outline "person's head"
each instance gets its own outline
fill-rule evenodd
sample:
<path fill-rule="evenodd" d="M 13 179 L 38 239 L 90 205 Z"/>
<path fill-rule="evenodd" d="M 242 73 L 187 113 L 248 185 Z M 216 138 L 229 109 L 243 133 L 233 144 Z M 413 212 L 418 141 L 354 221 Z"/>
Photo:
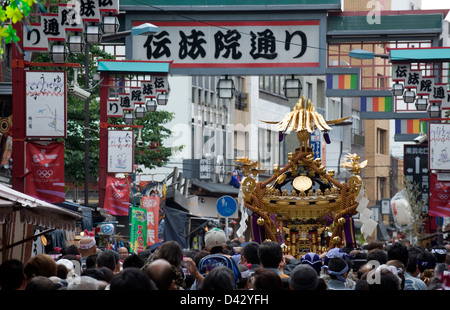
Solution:
<path fill-rule="evenodd" d="M 41 276 L 35 276 L 28 281 L 25 287 L 25 290 L 30 291 L 55 290 L 56 290 L 56 287 L 54 283 L 49 277 Z"/>
<path fill-rule="evenodd" d="M 319 277 L 318 279 L 318 283 L 316 289 L 314 290 L 328 290 L 328 286 L 326 282 L 323 278 Z"/>
<path fill-rule="evenodd" d="M 70 281 L 67 287 L 67 290 L 99 290 L 99 281 L 96 279 L 90 276 L 81 276 L 76 279 L 71 281 Z"/>
<path fill-rule="evenodd" d="M 96 241 L 94 237 L 86 236 L 79 240 L 78 247 L 80 255 L 84 257 L 84 256 L 88 256 L 94 254 L 96 254 L 97 250 Z"/>
<path fill-rule="evenodd" d="M 62 258 L 55 262 L 57 263 L 58 269 L 57 276 L 62 279 L 66 279 L 74 274 L 75 270 L 75 266 L 73 262 L 67 259 Z"/>
<path fill-rule="evenodd" d="M 119 255 L 121 260 L 124 261 L 129 255 L 128 249 L 125 247 L 120 247 L 118 250 Z"/>
<path fill-rule="evenodd" d="M 442 264 L 437 264 L 435 268 L 434 273 L 435 276 L 439 276 L 441 274 L 445 271 L 449 271 L 449 265 L 444 263 L 440 263 Z"/>
<path fill-rule="evenodd" d="M 236 290 L 235 277 L 233 272 L 230 268 L 223 266 L 219 266 L 207 273 L 203 280 L 198 289 L 201 290 Z"/>
<path fill-rule="evenodd" d="M 149 263 L 144 270 L 146 274 L 155 284 L 159 290 L 173 290 L 175 287 L 175 274 L 172 266 L 167 260 L 163 259 L 156 259 Z"/>
<path fill-rule="evenodd" d="M 393 273 L 390 271 L 386 269 L 382 269 L 381 268 L 379 277 L 379 281 L 380 282 L 376 281 L 369 283 L 368 281 L 368 290 L 401 290 L 401 279 Z"/>
<path fill-rule="evenodd" d="M 274 271 L 269 269 L 259 268 L 255 270 L 255 271 L 252 283 L 253 285 L 253 289 L 256 290 L 282 290 L 283 288 L 283 284 L 281 279 L 279 275 Z"/>
<path fill-rule="evenodd" d="M 251 288 L 251 274 L 248 266 L 244 264 L 240 263 L 242 264 L 238 264 L 238 269 L 241 275 L 240 279 L 237 284 L 237 289 L 239 289 L 246 290 Z"/>
<path fill-rule="evenodd" d="M 406 267 L 408 263 L 409 257 L 408 247 L 402 243 L 397 242 L 397 243 L 392 244 L 387 250 L 387 254 L 388 260 L 398 260 L 402 262 L 405 267 Z"/>
<path fill-rule="evenodd" d="M 73 244 L 71 244 L 62 248 L 61 251 L 62 256 L 71 255 L 80 255 L 80 254 L 79 250 L 77 246 Z"/>
<path fill-rule="evenodd" d="M 23 289 L 25 285 L 24 268 L 24 264 L 20 261 L 16 259 L 11 259 L 3 262 L 0 266 L 0 289 L 5 291 L 10 290 L 16 290 Z"/>
<path fill-rule="evenodd" d="M 81 276 L 88 276 L 93 278 L 99 281 L 105 281 L 106 283 L 106 277 L 104 273 L 101 269 L 95 268 L 88 268 L 90 269 L 86 269 L 81 272 Z"/>
<path fill-rule="evenodd" d="M 166 260 L 174 266 L 179 266 L 183 258 L 183 251 L 180 245 L 175 241 L 165 241 L 161 246 L 154 254 L 153 256 L 153 260 L 158 259 L 164 259 Z"/>
<path fill-rule="evenodd" d="M 96 266 L 96 262 L 98 255 L 99 254 L 93 254 L 86 257 L 86 262 L 85 260 L 86 267 L 87 269 L 91 268 L 95 268 Z"/>
<path fill-rule="evenodd" d="M 279 265 L 283 258 L 282 250 L 281 246 L 277 242 L 271 241 L 264 241 L 259 247 L 259 254 L 261 265 L 265 268 L 278 268 Z"/>
<path fill-rule="evenodd" d="M 341 258 L 337 257 L 334 257 L 329 260 L 327 267 L 327 272 L 330 276 L 331 279 L 338 280 L 344 282 L 345 282 L 348 274 L 348 266 L 345 260 Z"/>
<path fill-rule="evenodd" d="M 446 250 L 444 246 L 435 246 L 434 248 L 433 246 L 431 253 L 435 256 L 437 263 L 444 263 L 447 255 Z"/>
<path fill-rule="evenodd" d="M 227 242 L 228 238 L 223 230 L 216 228 L 214 228 L 210 230 L 205 234 L 205 249 L 212 254 L 217 253 L 221 253 L 227 246 Z"/>
<path fill-rule="evenodd" d="M 368 252 L 370 252 L 376 249 L 379 250 L 383 250 L 384 246 L 384 242 L 380 241 L 372 241 L 371 243 L 370 241 L 366 248 Z"/>
<path fill-rule="evenodd" d="M 437 261 L 435 255 L 430 252 L 426 251 L 422 251 L 424 252 L 418 254 L 417 256 L 417 260 L 418 268 L 421 273 L 428 269 L 434 269 L 436 266 Z"/>
<path fill-rule="evenodd" d="M 401 288 L 403 289 L 405 281 L 404 273 L 405 271 L 405 267 L 401 261 L 399 260 L 391 260 L 386 263 L 387 266 L 392 266 L 396 268 L 397 272 L 397 274 L 401 280 Z"/>
<path fill-rule="evenodd" d="M 378 249 L 374 249 L 368 253 L 367 256 L 367 260 L 368 262 L 372 260 L 378 261 L 381 264 L 386 264 L 388 260 L 387 254 L 384 250 Z"/>
<path fill-rule="evenodd" d="M 119 271 L 120 267 L 120 261 L 118 253 L 112 250 L 107 249 L 99 253 L 96 261 L 97 267 L 98 268 L 102 267 L 106 267 L 110 269 L 114 272 L 115 272 Z"/>
<path fill-rule="evenodd" d="M 340 248 L 338 247 L 337 247 L 330 249 L 325 255 L 323 265 L 328 265 L 329 260 L 332 258 L 336 257 L 341 258 L 346 261 L 349 259 L 349 255 Z"/>
<path fill-rule="evenodd" d="M 320 274 L 323 263 L 322 260 L 319 255 L 313 252 L 311 252 L 304 254 L 301 258 L 301 264 L 305 264 L 310 266 L 316 271 L 318 275 Z"/>
<path fill-rule="evenodd" d="M 249 263 L 252 264 L 259 264 L 260 260 L 258 252 L 259 247 L 259 243 L 252 241 L 245 244 L 242 250 L 241 257 L 243 262 Z"/>
<path fill-rule="evenodd" d="M 107 267 L 101 267 L 99 268 L 95 268 L 102 271 L 105 277 L 105 281 L 108 283 L 110 283 L 110 282 L 114 276 L 114 271 Z"/>
<path fill-rule="evenodd" d="M 369 285 L 366 279 L 361 279 L 359 280 L 355 283 L 354 291 L 355 290 L 369 290 Z"/>
<path fill-rule="evenodd" d="M 125 269 L 113 277 L 110 283 L 110 290 L 157 290 L 155 283 L 141 270 L 134 267 L 130 267 Z"/>
<path fill-rule="evenodd" d="M 52 257 L 46 254 L 40 254 L 30 258 L 27 262 L 24 267 L 24 274 L 27 281 L 32 279 L 33 277 L 40 276 L 49 277 L 57 275 L 57 265 L 55 261 L 54 261 Z"/>
<path fill-rule="evenodd" d="M 307 264 L 298 264 L 293 270 L 290 274 L 289 285 L 292 290 L 316 290 L 318 283 L 318 275 L 316 270 L 311 266 Z"/>
<path fill-rule="evenodd" d="M 420 248 L 415 246 L 409 246 L 408 249 L 408 253 L 409 257 L 408 262 L 406 266 L 406 271 L 412 275 L 415 276 L 419 274 L 420 272 L 418 268 L 417 257 L 418 259 L 419 254 L 423 252 L 424 251 Z"/>
<path fill-rule="evenodd" d="M 371 270 L 372 270 L 373 266 L 374 265 L 370 264 L 367 263 L 362 265 L 358 268 L 357 274 L 357 278 L 360 279 L 362 278 L 362 276 Z"/>
<path fill-rule="evenodd" d="M 141 268 L 144 266 L 145 262 L 142 257 L 138 256 L 139 255 L 132 253 L 134 254 L 127 256 L 123 262 L 123 269 L 131 267 Z"/>

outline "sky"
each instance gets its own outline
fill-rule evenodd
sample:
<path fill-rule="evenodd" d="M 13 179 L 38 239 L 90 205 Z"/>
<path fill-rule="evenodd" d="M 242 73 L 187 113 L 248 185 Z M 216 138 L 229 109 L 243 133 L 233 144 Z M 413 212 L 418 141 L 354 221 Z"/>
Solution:
<path fill-rule="evenodd" d="M 422 0 L 421 7 L 423 10 L 440 9 L 450 9 L 450 1 L 446 0 Z M 450 14 L 448 14 L 446 18 L 446 20 L 450 20 Z"/>

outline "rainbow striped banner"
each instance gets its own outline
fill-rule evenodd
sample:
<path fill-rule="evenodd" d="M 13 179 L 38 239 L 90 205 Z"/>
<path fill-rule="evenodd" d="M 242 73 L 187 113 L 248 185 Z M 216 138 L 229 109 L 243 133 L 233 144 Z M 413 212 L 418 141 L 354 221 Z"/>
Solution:
<path fill-rule="evenodd" d="M 368 112 L 392 112 L 392 97 L 361 97 L 361 111 Z"/>
<path fill-rule="evenodd" d="M 358 88 L 357 79 L 357 74 L 343 74 L 341 75 L 327 75 L 327 89 L 349 89 L 356 90 L 360 88 Z"/>
<path fill-rule="evenodd" d="M 421 122 L 417 119 L 396 119 L 395 122 L 395 134 L 414 134 L 427 133 L 427 122 Z"/>

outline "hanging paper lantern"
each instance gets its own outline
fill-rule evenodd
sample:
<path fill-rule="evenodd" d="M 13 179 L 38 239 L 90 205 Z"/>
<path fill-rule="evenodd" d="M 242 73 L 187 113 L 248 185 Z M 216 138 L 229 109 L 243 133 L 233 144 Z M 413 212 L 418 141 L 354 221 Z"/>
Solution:
<path fill-rule="evenodd" d="M 391 204 L 393 216 L 396 223 L 400 226 L 406 225 L 410 223 L 412 219 L 409 203 L 404 199 L 400 199 L 393 201 Z"/>

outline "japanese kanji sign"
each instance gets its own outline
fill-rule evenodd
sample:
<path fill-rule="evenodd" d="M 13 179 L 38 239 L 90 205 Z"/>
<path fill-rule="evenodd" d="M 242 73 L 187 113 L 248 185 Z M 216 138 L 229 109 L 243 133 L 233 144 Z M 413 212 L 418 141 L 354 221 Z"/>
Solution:
<path fill-rule="evenodd" d="M 144 251 L 147 245 L 146 240 L 147 242 L 147 210 L 136 207 L 131 207 L 130 210 L 130 249 L 132 253 L 138 253 Z"/>
<path fill-rule="evenodd" d="M 158 34 L 146 37 L 138 36 L 133 37 L 133 59 L 137 59 L 169 61 L 173 60 L 172 68 L 210 67 L 217 68 L 266 68 L 275 66 L 287 68 L 296 67 L 319 67 L 319 38 L 320 20 L 305 20 L 303 21 L 245 21 L 201 22 L 151 22 L 159 28 Z M 132 26 L 136 26 L 142 22 L 134 22 Z"/>
<path fill-rule="evenodd" d="M 134 131 L 130 130 L 108 130 L 108 166 L 107 173 L 133 173 L 133 165 L 134 157 L 133 159 L 134 141 Z"/>
<path fill-rule="evenodd" d="M 392 80 L 395 82 L 401 82 L 406 89 L 412 89 L 416 91 L 417 96 L 424 96 L 431 102 L 441 102 L 441 110 L 450 109 L 450 90 L 448 90 L 448 85 L 444 83 L 435 83 L 435 77 L 431 75 L 428 76 L 424 75 L 422 70 L 418 69 L 412 69 L 411 63 L 392 63 Z"/>
<path fill-rule="evenodd" d="M 26 133 L 27 137 L 65 137 L 66 133 L 66 78 L 65 71 L 26 71 L 26 78 Z"/>
<path fill-rule="evenodd" d="M 64 41 L 66 38 L 66 32 L 83 32 L 83 22 L 100 22 L 102 14 L 119 12 L 119 0 L 72 0 L 67 3 L 58 5 L 58 13 L 50 13 L 41 15 L 40 23 L 32 23 L 30 27 L 24 27 L 23 36 L 23 50 L 47 51 L 49 47 L 49 41 Z"/>
<path fill-rule="evenodd" d="M 405 177 L 412 183 L 417 184 L 418 188 L 421 193 L 418 198 L 427 202 L 429 201 L 430 183 L 430 172 L 428 168 L 428 145 L 424 144 L 420 145 L 411 144 L 404 144 L 404 173 Z"/>
<path fill-rule="evenodd" d="M 450 157 L 448 153 L 450 152 L 450 124 L 446 123 L 429 123 L 428 136 L 430 153 L 429 156 L 429 166 L 431 170 L 440 170 L 438 171 L 450 170 Z"/>
<path fill-rule="evenodd" d="M 159 217 L 160 201 L 160 196 L 142 196 L 141 201 L 141 207 L 146 210 L 147 214 L 147 246 L 160 242 L 158 234 Z"/>

